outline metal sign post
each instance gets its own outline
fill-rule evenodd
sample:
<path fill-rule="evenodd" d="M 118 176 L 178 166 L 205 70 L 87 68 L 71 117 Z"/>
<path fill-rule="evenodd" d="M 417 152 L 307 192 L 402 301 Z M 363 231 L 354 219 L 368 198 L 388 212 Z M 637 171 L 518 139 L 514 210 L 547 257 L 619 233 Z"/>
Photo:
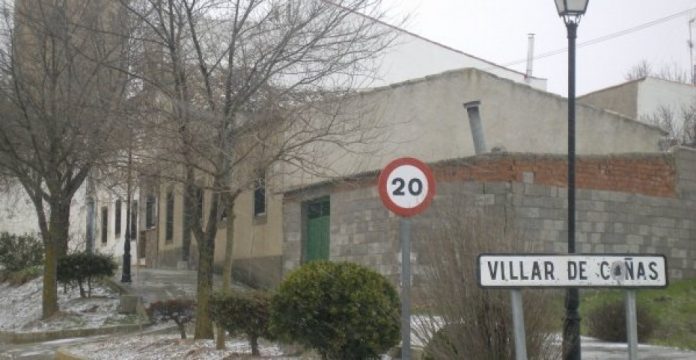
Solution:
<path fill-rule="evenodd" d="M 511 298 L 513 318 L 513 324 L 515 340 L 515 354 L 516 360 L 527 360 L 526 341 L 526 337 L 524 325 L 524 321 L 522 297 L 520 289 L 511 289 Z"/>
<path fill-rule="evenodd" d="M 626 327 L 627 331 L 627 340 L 629 360 L 637 360 L 637 344 L 638 344 L 637 327 L 636 294 L 635 290 L 630 289 L 625 292 Z"/>
<path fill-rule="evenodd" d="M 386 208 L 400 216 L 399 228 L 401 251 L 401 329 L 402 343 L 401 358 L 405 360 L 411 360 L 411 329 L 410 314 L 411 300 L 410 296 L 411 288 L 411 268 L 410 264 L 411 232 L 410 227 L 412 221 L 408 218 L 425 210 L 429 205 L 435 193 L 435 182 L 431 171 L 427 165 L 414 158 L 399 158 L 389 163 L 381 172 L 378 181 L 378 187 L 381 199 Z"/>
<path fill-rule="evenodd" d="M 410 296 L 411 288 L 411 277 L 410 250 L 411 246 L 410 241 L 411 230 L 410 232 L 411 221 L 407 218 L 400 218 L 400 239 L 402 256 L 401 289 L 401 332 L 403 344 L 401 354 L 401 359 L 411 359 L 411 335 L 410 316 L 411 300 Z"/>

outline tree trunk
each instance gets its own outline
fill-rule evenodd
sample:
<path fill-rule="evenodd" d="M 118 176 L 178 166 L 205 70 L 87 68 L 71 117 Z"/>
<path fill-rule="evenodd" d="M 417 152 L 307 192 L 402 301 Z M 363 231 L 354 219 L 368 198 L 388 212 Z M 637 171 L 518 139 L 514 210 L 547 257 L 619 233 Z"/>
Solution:
<path fill-rule="evenodd" d="M 55 235 L 56 247 L 57 255 L 57 259 L 64 257 L 68 252 L 69 228 L 70 221 L 69 223 L 70 212 L 69 205 L 65 206 L 58 206 L 62 207 L 58 211 L 57 218 L 55 221 L 56 230 L 54 234 L 53 229 L 54 224 L 53 219 L 53 215 L 51 215 L 51 227 L 50 232 Z M 51 208 L 51 214 L 55 211 L 54 205 Z M 70 202 L 68 199 L 67 201 L 68 205 Z"/>
<path fill-rule="evenodd" d="M 180 335 L 181 339 L 186 339 L 185 325 L 184 323 L 176 322 L 178 328 L 180 332 Z"/>
<path fill-rule="evenodd" d="M 226 348 L 225 343 L 225 331 L 223 327 L 220 324 L 216 323 L 216 329 L 217 333 L 216 342 L 216 349 L 219 350 L 223 350 Z"/>
<path fill-rule="evenodd" d="M 186 175 L 184 197 L 183 195 L 184 207 L 183 232 L 182 237 L 182 256 L 181 260 L 188 263 L 190 258 L 190 252 L 192 232 L 193 216 L 194 210 L 193 206 L 196 206 L 193 201 L 195 189 L 194 186 L 194 170 L 192 166 L 188 165 L 186 167 Z M 200 216 L 198 213 L 196 216 Z"/>
<path fill-rule="evenodd" d="M 250 343 L 252 350 L 252 356 L 260 356 L 260 354 L 258 346 L 258 337 L 256 336 L 250 336 Z"/>
<path fill-rule="evenodd" d="M 86 298 L 86 292 L 85 294 L 84 286 L 82 280 L 78 280 L 78 286 L 81 298 Z"/>
<path fill-rule="evenodd" d="M 47 319 L 49 318 L 59 311 L 57 299 L 57 256 L 55 244 L 49 238 L 49 241 L 44 241 L 45 252 L 43 285 L 42 296 L 42 319 Z"/>
<path fill-rule="evenodd" d="M 236 198 L 236 194 L 227 201 L 227 220 L 226 235 L 225 254 L 222 278 L 222 289 L 225 294 L 229 293 L 231 287 L 232 277 L 233 256 L 234 234 L 234 228 L 235 220 L 234 207 Z"/>
<path fill-rule="evenodd" d="M 44 240 L 45 253 L 44 266 L 44 274 L 42 296 L 42 318 L 47 319 L 59 311 L 57 300 L 57 267 L 58 259 L 66 254 L 67 250 L 67 240 L 69 229 L 69 200 L 62 199 L 50 201 L 50 209 L 48 233 Z"/>
<path fill-rule="evenodd" d="M 213 260 L 215 240 L 215 230 L 206 233 L 204 237 L 203 241 L 199 241 L 199 259 L 197 281 L 197 305 L 196 316 L 195 339 L 214 339 L 212 324 L 209 314 L 209 301 L 212 294 L 213 272 Z"/>

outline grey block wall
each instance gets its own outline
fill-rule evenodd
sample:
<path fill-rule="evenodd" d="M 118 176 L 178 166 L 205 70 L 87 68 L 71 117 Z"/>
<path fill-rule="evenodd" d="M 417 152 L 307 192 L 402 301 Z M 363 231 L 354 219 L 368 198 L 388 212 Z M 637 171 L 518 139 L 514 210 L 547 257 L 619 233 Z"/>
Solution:
<path fill-rule="evenodd" d="M 676 197 L 659 197 L 605 190 L 578 189 L 576 207 L 576 248 L 580 253 L 652 253 L 663 254 L 667 257 L 670 278 L 696 277 L 696 151 L 684 149 L 675 149 L 677 192 Z M 301 264 L 302 242 L 303 237 L 302 202 L 323 196 L 331 195 L 330 259 L 334 261 L 349 261 L 367 265 L 393 280 L 397 285 L 400 268 L 400 249 L 398 237 L 398 218 L 386 210 L 380 201 L 376 186 L 364 183 L 359 186 L 338 188 L 330 184 L 294 194 L 286 198 L 284 208 L 284 250 L 283 269 L 285 273 Z M 506 217 L 533 246 L 535 250 L 550 253 L 565 253 L 567 249 L 567 188 L 536 184 L 533 173 L 525 173 L 521 182 L 490 182 L 458 181 L 437 183 L 437 196 L 429 209 L 413 219 L 413 233 L 427 233 L 432 227 L 432 220 L 450 206 L 493 209 L 487 213 Z M 419 255 L 424 245 L 414 240 L 411 259 L 414 265 L 414 285 L 418 286 L 420 269 Z"/>

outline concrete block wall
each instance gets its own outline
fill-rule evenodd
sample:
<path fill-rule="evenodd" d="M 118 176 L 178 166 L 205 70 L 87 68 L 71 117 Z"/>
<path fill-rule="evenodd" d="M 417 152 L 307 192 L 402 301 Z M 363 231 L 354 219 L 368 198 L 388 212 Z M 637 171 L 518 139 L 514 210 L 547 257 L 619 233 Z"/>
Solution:
<path fill-rule="evenodd" d="M 586 253 L 657 253 L 666 255 L 671 278 L 696 277 L 696 151 L 678 149 L 668 154 L 587 157 L 579 159 L 576 210 L 577 250 Z M 430 209 L 413 219 L 413 233 L 430 231 L 434 220 L 449 207 L 494 209 L 491 213 L 506 217 L 539 252 L 562 253 L 567 251 L 567 198 L 565 161 L 559 157 L 528 155 L 496 155 L 449 161 L 432 165 L 437 182 L 437 195 Z M 323 185 L 286 196 L 284 208 L 284 273 L 301 264 L 302 243 L 301 202 L 329 194 L 331 199 L 330 259 L 336 261 L 351 261 L 369 266 L 398 283 L 400 268 L 400 249 L 398 241 L 398 219 L 383 207 L 376 188 L 376 174 L 366 174 L 357 180 Z M 412 251 L 414 267 L 414 286 L 418 286 L 421 270 L 419 260 L 424 244 L 414 241 Z"/>
<path fill-rule="evenodd" d="M 671 150 L 674 155 L 676 164 L 678 170 L 677 185 L 680 198 L 696 199 L 696 149 L 683 147 L 678 147 Z"/>

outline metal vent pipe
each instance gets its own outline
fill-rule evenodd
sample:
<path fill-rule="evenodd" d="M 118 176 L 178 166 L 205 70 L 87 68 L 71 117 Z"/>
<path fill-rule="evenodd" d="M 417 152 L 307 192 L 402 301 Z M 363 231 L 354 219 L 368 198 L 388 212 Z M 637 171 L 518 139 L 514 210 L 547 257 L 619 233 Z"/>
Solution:
<path fill-rule="evenodd" d="M 525 81 L 529 85 L 532 81 L 534 54 L 534 33 L 529 33 L 528 36 L 528 47 L 526 67 Z"/>
<path fill-rule="evenodd" d="M 479 108 L 481 102 L 477 100 L 478 101 L 473 101 L 464 103 L 463 105 L 466 109 L 469 118 L 469 122 L 474 143 L 475 154 L 478 155 L 487 152 L 484 134 L 480 115 Z"/>

